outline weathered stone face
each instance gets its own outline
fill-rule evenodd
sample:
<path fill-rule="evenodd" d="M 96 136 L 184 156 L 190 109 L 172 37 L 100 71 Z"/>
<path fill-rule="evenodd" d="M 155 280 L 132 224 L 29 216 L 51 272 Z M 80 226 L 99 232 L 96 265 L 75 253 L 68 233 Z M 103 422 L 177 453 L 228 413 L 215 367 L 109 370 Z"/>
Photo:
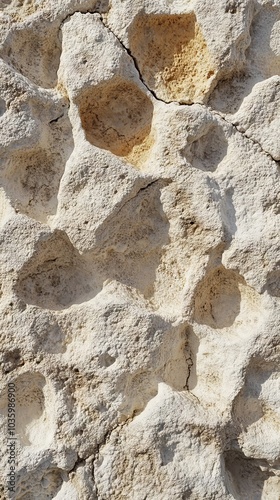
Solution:
<path fill-rule="evenodd" d="M 211 87 L 210 83 L 217 71 L 195 15 L 192 11 L 191 13 L 178 15 L 156 14 L 139 15 L 129 29 L 130 49 L 137 62 L 142 76 L 147 85 L 151 89 L 162 99 L 168 101 L 177 101 L 186 103 L 203 102 L 204 97 Z"/>
<path fill-rule="evenodd" d="M 0 352 L 0 477 L 0 499 L 57 500 L 257 499 L 274 500 L 280 498 L 279 326 L 280 172 L 279 114 L 280 98 L 280 8 L 277 2 L 244 0 L 215 2 L 172 0 L 83 0 L 0 0 Z"/>

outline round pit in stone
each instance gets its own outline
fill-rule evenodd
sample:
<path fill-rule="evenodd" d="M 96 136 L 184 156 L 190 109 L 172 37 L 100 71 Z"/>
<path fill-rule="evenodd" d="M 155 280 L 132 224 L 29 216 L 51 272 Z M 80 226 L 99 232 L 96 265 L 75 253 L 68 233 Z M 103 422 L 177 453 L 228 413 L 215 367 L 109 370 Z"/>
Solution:
<path fill-rule="evenodd" d="M 149 98 L 140 89 L 135 83 L 123 79 L 117 78 L 108 82 L 86 90 L 79 100 L 79 111 L 83 128 L 85 132 L 86 138 L 90 143 L 98 147 L 109 151 L 118 156 L 124 157 L 129 155 L 135 147 L 140 148 L 143 152 L 150 147 L 150 140 L 148 140 L 151 130 L 151 125 L 153 114 L 153 105 Z"/>
<path fill-rule="evenodd" d="M 250 333 L 252 329 L 254 331 L 262 315 L 262 309 L 260 299 L 257 293 L 254 289 L 247 285 L 243 277 L 234 271 L 220 266 L 211 271 L 202 281 L 198 287 L 195 299 L 194 318 L 197 323 L 209 326 L 214 329 L 233 328 L 232 332 L 244 334 Z"/>
<path fill-rule="evenodd" d="M 202 32 L 194 13 L 178 15 L 141 15 L 137 16 L 130 29 L 129 45 L 132 54 L 136 59 L 142 76 L 148 87 L 156 92 L 158 97 L 164 100 L 179 100 L 186 103 L 197 102 L 202 102 L 211 87 L 211 83 L 215 77 L 216 69 Z"/>

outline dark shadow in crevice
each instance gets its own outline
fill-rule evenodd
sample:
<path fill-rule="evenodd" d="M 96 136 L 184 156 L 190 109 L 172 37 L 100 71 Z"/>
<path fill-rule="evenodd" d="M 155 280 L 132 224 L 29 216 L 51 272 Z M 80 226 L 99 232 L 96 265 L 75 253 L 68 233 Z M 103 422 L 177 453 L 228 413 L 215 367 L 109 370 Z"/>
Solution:
<path fill-rule="evenodd" d="M 225 269 L 223 266 L 219 266 L 208 274 L 198 286 L 196 291 L 194 311 L 194 319 L 199 324 L 204 324 L 216 329 L 219 329 L 232 326 L 236 318 L 240 312 L 241 294 L 239 288 L 239 284 L 244 283 L 243 278 L 233 271 Z"/>
<path fill-rule="evenodd" d="M 225 473 L 225 482 L 229 493 L 237 500 L 261 500 L 265 481 L 275 474 L 263 470 L 259 467 L 268 465 L 266 461 L 257 460 L 246 457 L 241 451 L 229 450 L 224 453 Z"/>
<path fill-rule="evenodd" d="M 236 73 L 233 77 L 219 81 L 210 98 L 209 103 L 212 108 L 220 112 L 233 114 L 237 112 L 243 101 L 252 91 L 254 85 L 272 76 L 280 74 L 280 55 L 274 52 L 271 46 L 271 35 L 274 25 L 280 18 L 280 12 L 279 8 L 268 3 L 262 6 L 258 5 L 258 11 L 256 12 L 250 28 L 251 42 L 245 53 L 246 61 L 243 71 Z"/>
<path fill-rule="evenodd" d="M 58 310 L 90 300 L 101 291 L 104 281 L 109 280 L 117 281 L 138 290 L 147 300 L 153 295 L 157 269 L 161 261 L 164 245 L 169 244 L 169 222 L 162 208 L 160 197 L 162 188 L 166 185 L 166 181 L 160 180 L 140 190 L 135 197 L 125 203 L 118 213 L 107 219 L 96 232 L 96 247 L 94 251 L 81 256 L 63 231 L 56 230 L 45 238 L 37 242 L 33 256 L 24 265 L 19 273 L 15 289 L 16 294 L 26 303 L 33 304 L 46 309 Z"/>

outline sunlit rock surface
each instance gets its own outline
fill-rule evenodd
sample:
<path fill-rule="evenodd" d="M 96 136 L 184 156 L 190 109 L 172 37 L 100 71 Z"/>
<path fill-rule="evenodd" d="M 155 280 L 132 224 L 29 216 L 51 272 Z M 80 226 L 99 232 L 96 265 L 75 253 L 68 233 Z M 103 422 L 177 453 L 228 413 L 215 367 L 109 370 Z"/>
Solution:
<path fill-rule="evenodd" d="M 1 444 L 0 499 L 33 500 L 280 500 L 280 351 L 279 347 L 280 251 L 280 5 L 278 1 L 254 0 L 158 0 L 0 0 L 0 267 L 1 350 L 0 411 Z M 16 493 L 8 492 L 8 382 L 16 386 Z"/>

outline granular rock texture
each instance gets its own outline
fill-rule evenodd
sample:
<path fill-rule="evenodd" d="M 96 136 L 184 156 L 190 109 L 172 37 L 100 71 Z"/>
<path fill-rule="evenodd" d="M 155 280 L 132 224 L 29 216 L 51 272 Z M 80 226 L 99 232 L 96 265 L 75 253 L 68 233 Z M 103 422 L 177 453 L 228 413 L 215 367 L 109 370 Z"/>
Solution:
<path fill-rule="evenodd" d="M 280 310 L 280 136 L 280 5 L 278 0 L 74 0 L 0 0 L 0 302 L 1 316 L 0 443 L 0 499 L 29 500 L 280 500 L 280 351 L 279 344 Z"/>

